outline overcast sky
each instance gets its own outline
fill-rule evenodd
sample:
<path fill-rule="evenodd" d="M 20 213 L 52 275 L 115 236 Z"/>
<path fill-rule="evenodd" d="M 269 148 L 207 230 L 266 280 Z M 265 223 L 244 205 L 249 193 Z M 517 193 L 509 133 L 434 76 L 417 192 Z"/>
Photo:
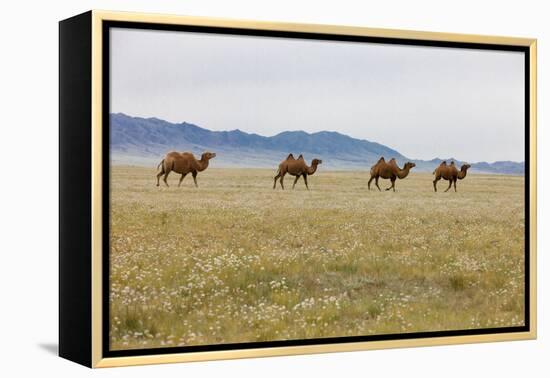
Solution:
<path fill-rule="evenodd" d="M 270 136 L 286 130 L 303 130 L 309 132 L 328 130 L 384 144 L 411 158 L 453 157 L 468 161 L 524 160 L 524 53 L 511 52 L 322 41 L 124 29 L 111 30 L 111 112 L 122 112 L 132 116 L 156 117 L 173 122 L 190 122 L 211 130 L 239 130 Z"/>

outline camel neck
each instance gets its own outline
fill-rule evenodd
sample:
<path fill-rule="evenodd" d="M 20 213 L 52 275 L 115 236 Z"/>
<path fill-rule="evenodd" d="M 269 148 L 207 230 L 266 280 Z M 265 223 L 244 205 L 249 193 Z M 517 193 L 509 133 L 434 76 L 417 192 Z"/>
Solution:
<path fill-rule="evenodd" d="M 410 169 L 410 167 L 407 167 L 403 169 L 398 169 L 397 175 L 399 179 L 403 179 L 407 177 L 409 173 Z"/>
<path fill-rule="evenodd" d="M 467 173 L 467 169 L 462 169 L 458 174 L 458 179 L 464 179 L 466 177 Z"/>
<path fill-rule="evenodd" d="M 197 169 L 198 171 L 202 171 L 206 169 L 207 168 L 209 164 L 209 160 L 208 159 L 200 158 L 202 159 L 198 161 L 198 165 Z"/>
<path fill-rule="evenodd" d="M 315 164 L 312 162 L 311 166 L 307 168 L 308 175 L 311 175 L 315 173 L 317 168 L 317 164 Z"/>

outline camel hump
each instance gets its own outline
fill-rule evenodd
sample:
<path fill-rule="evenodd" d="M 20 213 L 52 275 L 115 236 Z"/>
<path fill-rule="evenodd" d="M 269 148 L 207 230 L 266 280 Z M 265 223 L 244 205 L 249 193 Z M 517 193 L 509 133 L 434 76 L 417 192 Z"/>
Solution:
<path fill-rule="evenodd" d="M 295 159 L 292 153 L 291 153 L 287 156 L 286 160 L 292 159 L 293 161 Z"/>
<path fill-rule="evenodd" d="M 383 156 L 381 156 L 377 163 L 385 162 L 385 160 Z"/>
<path fill-rule="evenodd" d="M 455 165 L 455 162 L 453 161 L 451 161 L 450 165 L 453 166 Z"/>
<path fill-rule="evenodd" d="M 440 164 L 440 166 L 446 166 L 447 165 L 446 161 L 442 161 Z"/>
<path fill-rule="evenodd" d="M 298 158 L 298 160 L 303 160 L 304 159 L 302 154 L 300 154 Z"/>

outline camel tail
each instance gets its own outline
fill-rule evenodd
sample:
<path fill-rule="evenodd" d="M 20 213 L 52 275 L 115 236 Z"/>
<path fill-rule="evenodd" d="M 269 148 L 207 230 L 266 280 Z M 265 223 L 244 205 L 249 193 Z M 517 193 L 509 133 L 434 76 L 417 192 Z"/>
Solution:
<path fill-rule="evenodd" d="M 163 159 L 159 164 L 157 167 L 157 170 L 163 165 L 165 160 Z"/>

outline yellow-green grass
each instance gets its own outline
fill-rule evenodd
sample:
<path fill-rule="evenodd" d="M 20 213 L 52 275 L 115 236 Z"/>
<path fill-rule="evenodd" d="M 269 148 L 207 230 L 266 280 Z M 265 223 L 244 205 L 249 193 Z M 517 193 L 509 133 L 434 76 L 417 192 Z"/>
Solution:
<path fill-rule="evenodd" d="M 111 349 L 120 349 L 280 340 L 513 326 L 524 325 L 524 177 L 469 174 L 466 179 L 458 182 L 458 192 L 443 193 L 448 183 L 440 181 L 441 192 L 433 193 L 431 174 L 413 172 L 409 177 L 396 183 L 397 193 L 367 190 L 368 172 L 329 172 L 322 169 L 309 178 L 310 192 L 306 191 L 302 180 L 291 190 L 293 178 L 287 175 L 285 191 L 272 189 L 274 170 L 209 168 L 198 175 L 199 189 L 195 188 L 190 176 L 177 188 L 179 174 L 169 176 L 170 187 L 156 187 L 155 169 L 116 166 L 111 169 L 110 332 Z M 382 189 L 389 185 L 388 180 L 381 180 Z"/>

